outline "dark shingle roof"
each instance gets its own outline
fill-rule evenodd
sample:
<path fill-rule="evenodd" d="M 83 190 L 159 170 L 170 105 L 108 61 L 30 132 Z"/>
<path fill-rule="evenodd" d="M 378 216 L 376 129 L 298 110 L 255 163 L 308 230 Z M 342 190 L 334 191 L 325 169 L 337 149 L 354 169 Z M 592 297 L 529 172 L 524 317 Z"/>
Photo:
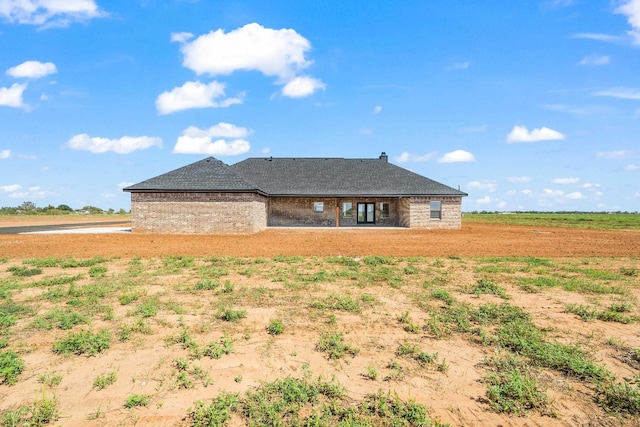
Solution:
<path fill-rule="evenodd" d="M 401 196 L 420 195 L 463 196 L 467 194 L 397 166 L 380 159 L 311 158 L 250 158 L 231 166 L 232 169 L 252 182 L 259 183 L 260 188 L 272 196 Z"/>
<path fill-rule="evenodd" d="M 379 197 L 386 196 L 394 197 L 405 196 L 467 196 L 465 193 L 387 162 L 382 159 L 308 158 L 250 158 L 230 166 L 211 157 L 206 159 L 123 189 L 130 192 L 167 191 L 224 191 L 257 192 L 271 196 L 375 196 Z"/>
<path fill-rule="evenodd" d="M 229 166 L 213 157 L 205 159 L 125 188 L 123 190 L 129 192 L 147 192 L 176 191 L 193 192 L 197 191 L 244 192 L 261 192 L 259 188 L 233 170 Z"/>

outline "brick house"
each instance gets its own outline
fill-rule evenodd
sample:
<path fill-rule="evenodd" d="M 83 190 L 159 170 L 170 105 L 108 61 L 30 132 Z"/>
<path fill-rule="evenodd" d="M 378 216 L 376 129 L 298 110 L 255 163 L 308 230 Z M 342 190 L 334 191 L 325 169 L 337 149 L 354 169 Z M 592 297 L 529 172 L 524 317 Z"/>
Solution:
<path fill-rule="evenodd" d="M 465 193 L 389 163 L 385 152 L 378 158 L 366 159 L 323 158 L 250 158 L 230 166 L 211 157 L 128 187 L 123 190 L 131 193 L 132 231 L 144 233 L 217 234 L 247 234 L 278 226 L 374 227 L 378 226 L 423 229 L 461 229 L 461 200 Z"/>

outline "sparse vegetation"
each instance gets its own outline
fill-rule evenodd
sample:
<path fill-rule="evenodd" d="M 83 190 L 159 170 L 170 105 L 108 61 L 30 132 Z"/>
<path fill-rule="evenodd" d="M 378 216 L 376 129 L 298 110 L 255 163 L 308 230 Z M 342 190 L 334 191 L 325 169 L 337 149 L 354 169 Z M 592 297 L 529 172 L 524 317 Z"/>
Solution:
<path fill-rule="evenodd" d="M 466 342 L 484 357 L 484 363 L 475 366 L 485 387 L 476 397 L 486 409 L 507 416 L 527 417 L 532 413 L 563 418 L 563 408 L 556 408 L 547 393 L 570 403 L 587 395 L 596 417 L 614 417 L 622 423 L 638 415 L 640 350 L 620 341 L 638 324 L 638 259 L 503 257 L 470 258 L 454 256 L 436 258 L 367 256 L 316 258 L 282 256 L 269 259 L 215 257 L 203 258 L 176 256 L 159 258 L 111 259 L 33 258 L 25 261 L 6 259 L 0 272 L 0 383 L 10 391 L 38 381 L 40 389 L 55 392 L 61 404 L 74 375 L 73 359 L 57 357 L 53 354 L 97 356 L 80 364 L 93 367 L 93 394 L 101 390 L 123 380 L 121 363 L 131 363 L 130 349 L 155 349 L 136 362 L 141 366 L 129 380 L 136 386 L 120 398 L 129 409 L 152 406 L 161 412 L 165 393 L 202 393 L 202 401 L 192 403 L 184 421 L 191 425 L 224 425 L 231 417 L 252 426 L 270 422 L 280 425 L 439 425 L 420 404 L 399 399 L 393 391 L 407 390 L 410 385 L 460 373 L 459 358 L 450 355 Z M 335 379 L 311 379 L 310 373 L 324 356 L 323 374 L 359 380 L 370 392 L 351 396 Z M 258 360 L 275 373 L 292 369 L 297 379 L 282 376 L 265 383 L 247 359 Z M 21 407 L 0 408 L 2 417 L 12 417 L 27 426 L 34 404 L 26 401 Z M 561 327 L 527 303 L 523 289 L 550 306 Z M 65 368 L 49 365 L 46 369 L 30 364 L 35 357 L 50 357 Z M 630 373 L 627 379 L 613 376 L 610 363 L 621 363 Z M 617 322 L 608 340 L 592 330 L 608 326 L 601 322 Z M 107 406 L 94 404 L 86 417 L 104 418 Z M 36 277 L 14 274 L 14 267 L 42 270 Z M 580 334 L 568 333 L 571 322 L 580 324 Z M 218 397 L 201 390 L 215 383 Z M 233 393 L 229 393 L 219 378 L 220 368 L 229 373 L 222 378 Z M 44 352 L 34 343 L 51 342 Z M 73 275 L 60 273 L 61 268 L 72 269 Z M 135 418 L 138 411 L 123 411 Z M 449 351 L 445 339 L 455 344 Z M 311 335 L 310 342 L 299 341 Z"/>

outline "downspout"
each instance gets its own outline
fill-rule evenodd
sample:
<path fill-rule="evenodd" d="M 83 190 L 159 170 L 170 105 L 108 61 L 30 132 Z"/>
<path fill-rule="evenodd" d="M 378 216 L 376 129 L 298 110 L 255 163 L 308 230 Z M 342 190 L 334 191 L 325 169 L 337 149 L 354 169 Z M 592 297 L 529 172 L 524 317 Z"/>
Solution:
<path fill-rule="evenodd" d="M 335 225 L 336 223 L 336 228 L 339 228 L 339 213 L 340 209 L 338 205 L 336 207 L 336 218 Z"/>

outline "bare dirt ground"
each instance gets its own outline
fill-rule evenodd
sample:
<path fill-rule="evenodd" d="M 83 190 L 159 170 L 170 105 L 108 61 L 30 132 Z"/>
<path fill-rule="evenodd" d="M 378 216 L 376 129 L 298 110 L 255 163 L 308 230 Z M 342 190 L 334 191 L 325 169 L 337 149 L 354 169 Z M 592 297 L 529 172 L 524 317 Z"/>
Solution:
<path fill-rule="evenodd" d="M 640 232 L 623 230 L 591 230 L 548 227 L 506 226 L 472 223 L 464 223 L 462 230 L 429 230 L 342 228 L 338 229 L 272 228 L 256 234 L 239 236 L 114 234 L 110 235 L 0 235 L 0 256 L 21 257 L 55 256 L 64 257 L 120 256 L 124 257 L 177 255 L 200 256 L 242 256 L 247 257 L 285 255 L 318 256 L 347 255 L 420 256 L 543 256 L 547 257 L 584 256 L 632 256 L 640 254 Z M 16 220 L 0 219 L 0 227 L 22 227 L 60 224 L 60 217 L 20 217 Z M 82 223 L 82 217 L 62 217 L 66 223 Z M 94 226 L 97 220 L 85 219 L 83 227 Z M 119 220 L 112 225 L 122 226 L 123 222 Z"/>
<path fill-rule="evenodd" d="M 593 270 L 619 274 L 620 268 L 639 270 L 640 232 L 521 227 L 467 224 L 460 231 L 430 231 L 357 229 L 271 229 L 251 236 L 125 235 L 0 235 L 0 282 L 14 280 L 8 269 L 29 258 L 58 257 L 90 258 L 96 256 L 110 258 L 104 279 L 90 279 L 89 269 L 44 268 L 40 276 L 20 279 L 25 288 L 11 291 L 15 303 L 31 307 L 33 315 L 14 324 L 8 345 L 22 356 L 27 368 L 14 386 L 0 385 L 0 411 L 27 404 L 43 396 L 55 396 L 61 416 L 55 425 L 117 426 L 122 425 L 166 426 L 187 425 L 186 410 L 199 400 L 207 402 L 223 391 L 241 393 L 258 388 L 262 382 L 290 376 L 300 378 L 306 374 L 339 380 L 354 403 L 381 389 L 394 391 L 402 399 L 413 399 L 427 407 L 432 418 L 457 426 L 640 426 L 640 420 L 608 414 L 594 402 L 593 385 L 545 368 L 538 371 L 538 381 L 550 397 L 553 416 L 532 411 L 518 417 L 493 412 L 486 399 L 487 361 L 497 349 L 474 342 L 460 333 L 438 339 L 424 329 L 418 335 L 404 330 L 399 318 L 405 311 L 416 325 L 425 325 L 443 303 L 430 297 L 432 289 L 446 289 L 456 301 L 478 305 L 506 301 L 494 295 L 475 295 L 470 289 L 489 274 L 479 257 L 500 256 L 532 256 L 553 258 L 550 266 L 523 273 L 515 260 L 515 273 L 494 273 L 489 277 L 508 292 L 508 302 L 531 314 L 534 324 L 549 331 L 549 339 L 579 344 L 592 352 L 593 359 L 620 378 L 639 374 L 640 370 L 622 361 L 621 353 L 608 344 L 612 339 L 631 348 L 640 348 L 638 323 L 586 322 L 565 310 L 566 304 L 581 304 L 603 309 L 615 302 L 632 301 L 631 315 L 639 316 L 640 278 L 624 279 L 625 294 L 578 293 L 557 288 L 531 293 L 517 286 L 517 276 L 582 277 Z M 69 330 L 35 328 L 32 323 L 55 310 L 92 310 L 82 305 L 100 288 L 110 289 L 96 301 L 91 323 L 73 329 L 110 330 L 113 336 L 111 348 L 96 357 L 55 355 L 51 350 L 54 343 L 67 336 Z M 402 284 L 392 287 L 385 281 L 367 283 L 346 276 L 344 267 L 311 259 L 274 261 L 277 255 L 314 257 L 345 255 L 360 261 L 363 255 L 427 257 L 413 261 L 400 260 L 391 268 L 402 275 Z M 188 349 L 169 340 L 186 330 L 201 347 L 226 335 L 234 340 L 234 352 L 219 359 L 192 359 Z M 332 328 L 344 335 L 345 340 L 359 348 L 358 356 L 331 360 L 316 349 L 320 332 Z M 347 296 L 362 302 L 365 295 L 374 301 L 357 312 L 310 309 L 313 302 L 324 301 L 331 295 Z M 442 372 L 433 365 L 423 366 L 396 354 L 399 344 L 410 341 L 448 364 Z M 193 290 L 205 272 L 215 270 L 234 286 L 233 292 Z M 215 314 L 223 304 L 246 311 L 247 317 L 236 323 L 221 321 Z M 192 266 L 171 271 L 165 262 L 168 255 L 200 256 Z M 132 394 L 151 396 L 149 407 L 125 409 L 124 400 Z M 83 278 L 68 285 L 37 285 L 39 279 L 75 275 Z M 183 388 L 176 365 L 178 359 L 188 360 L 191 385 Z M 92 386 L 97 376 L 115 372 L 117 382 L 101 391 Z M 264 329 L 274 317 L 284 320 L 285 332 L 275 337 Z M 138 307 L 149 301 L 159 306 L 157 315 L 143 318 Z M 61 375 L 60 385 L 47 387 L 40 378 L 53 374 Z M 0 222 L 0 227 L 46 225 L 40 217 L 35 223 L 23 220 L 20 224 Z M 389 361 L 400 362 L 402 376 L 395 377 Z M 129 339 L 118 341 L 118 336 L 127 327 L 133 328 Z M 239 416 L 233 416 L 228 426 L 244 426 Z M 235 261 L 210 261 L 216 257 L 243 257 Z M 103 304 L 113 308 L 108 317 L 98 308 Z M 148 329 L 144 332 L 134 330 L 141 320 Z M 255 257 L 272 258 L 258 263 L 246 259 Z M 372 368 L 380 374 L 375 378 L 367 377 Z M 197 377 L 196 368 L 208 377 Z M 126 296 L 136 297 L 124 304 Z"/>

